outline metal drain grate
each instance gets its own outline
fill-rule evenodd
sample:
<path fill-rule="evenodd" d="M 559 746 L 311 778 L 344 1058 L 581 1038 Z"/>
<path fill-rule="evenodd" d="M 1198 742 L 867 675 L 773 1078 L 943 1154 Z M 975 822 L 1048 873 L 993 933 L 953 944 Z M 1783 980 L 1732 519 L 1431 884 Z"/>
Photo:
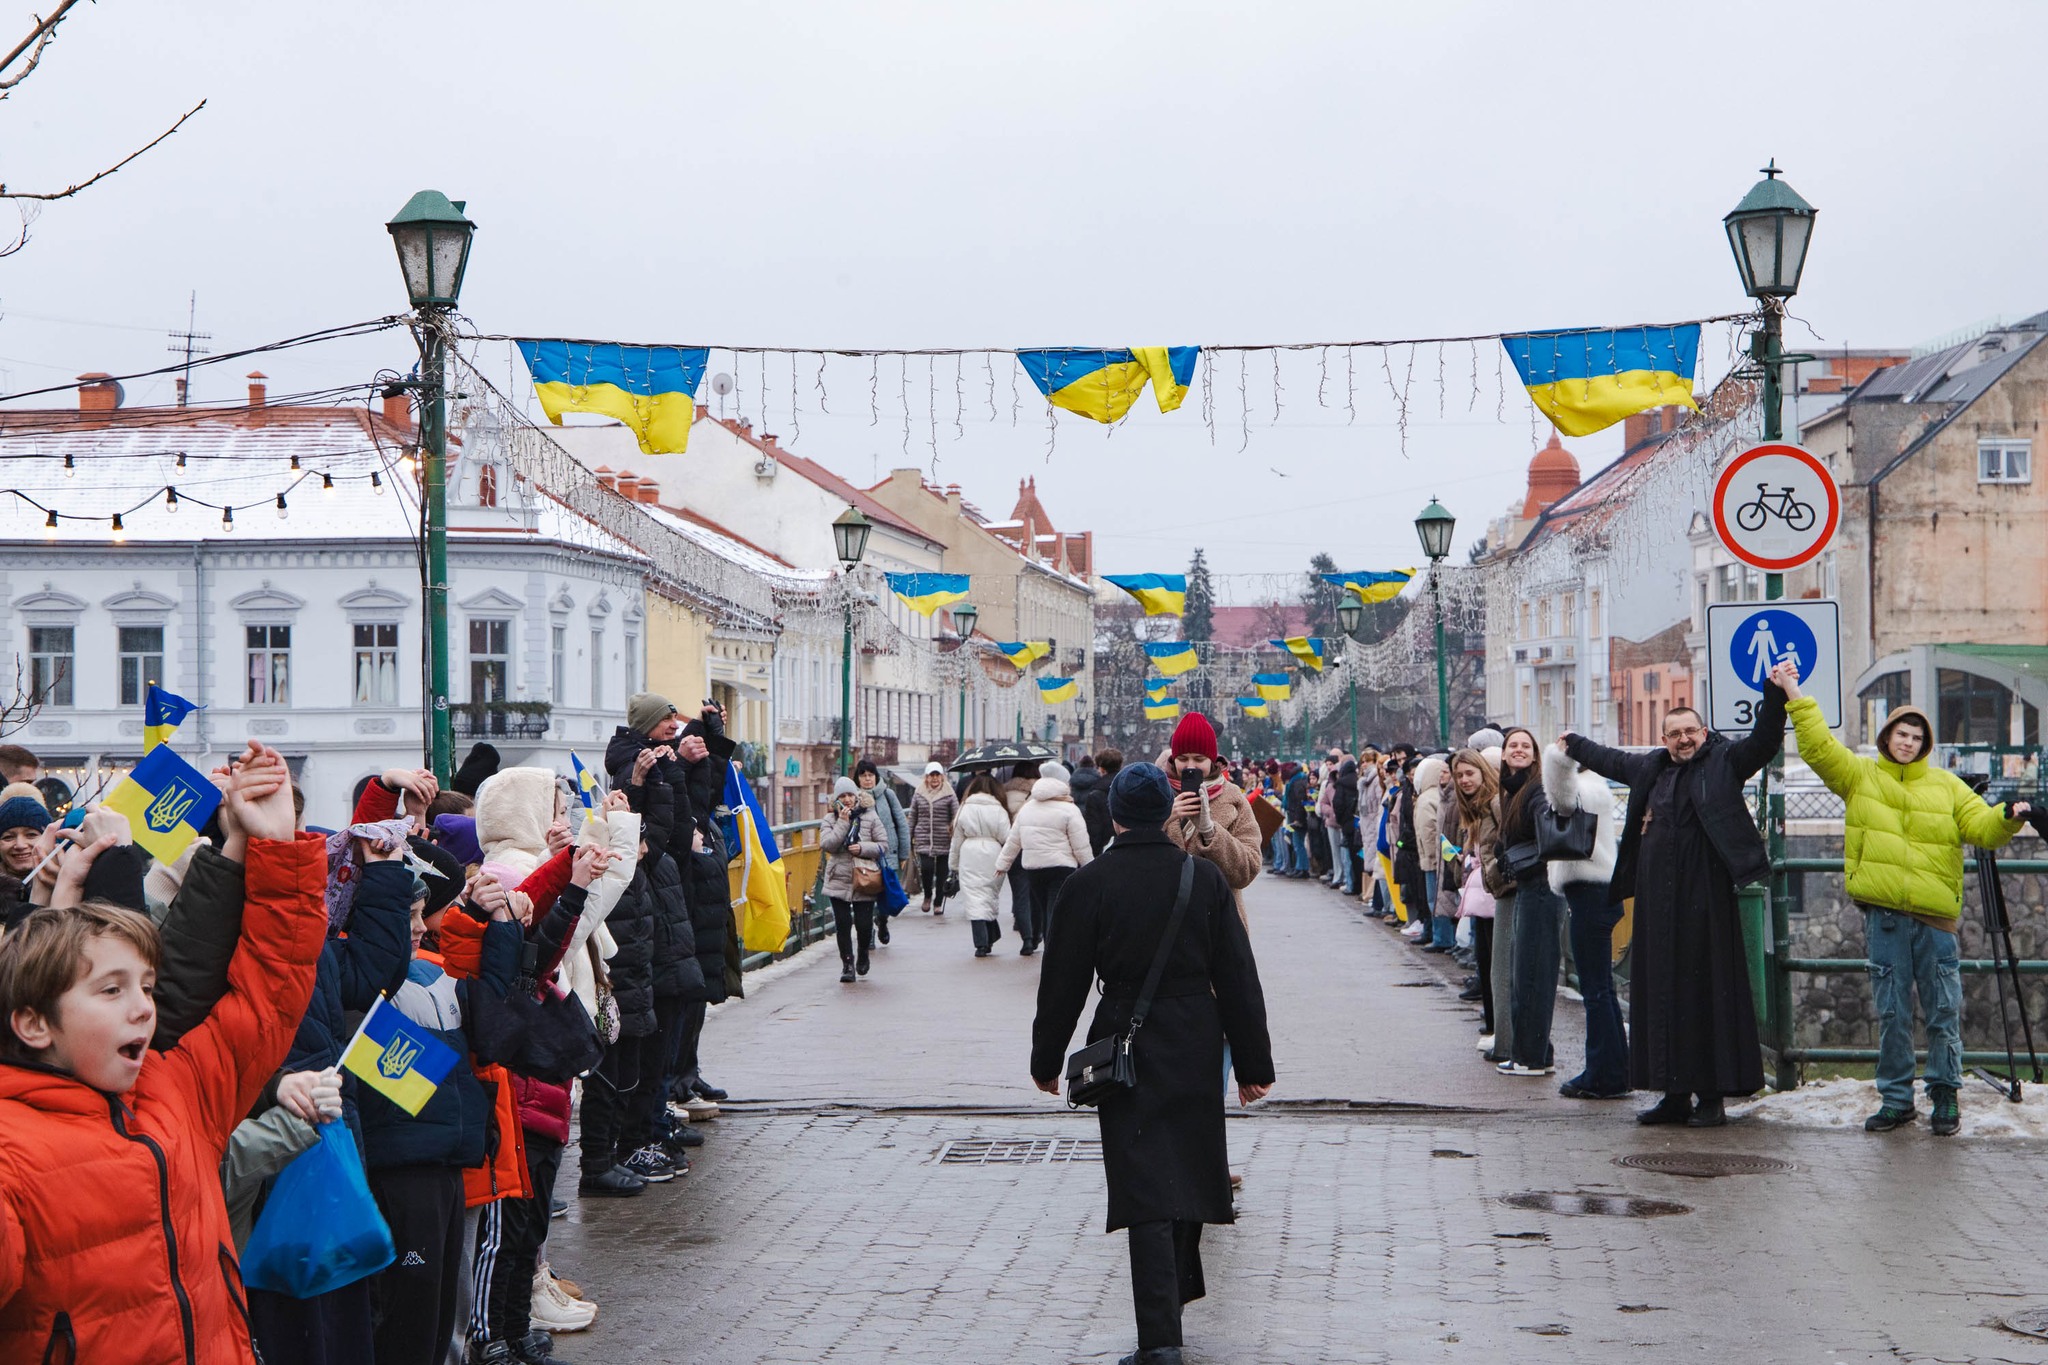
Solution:
<path fill-rule="evenodd" d="M 1015 1137 L 965 1139 L 946 1142 L 939 1150 L 938 1163 L 970 1166 L 1067 1164 L 1081 1162 L 1101 1162 L 1103 1158 L 1101 1142 L 1097 1139 Z"/>
<path fill-rule="evenodd" d="M 1774 1158 L 1749 1154 L 1713 1152 L 1632 1153 L 1615 1159 L 1615 1164 L 1628 1168 L 1691 1178 L 1714 1178 L 1728 1176 L 1785 1173 L 1795 1169 L 1792 1163 Z"/>

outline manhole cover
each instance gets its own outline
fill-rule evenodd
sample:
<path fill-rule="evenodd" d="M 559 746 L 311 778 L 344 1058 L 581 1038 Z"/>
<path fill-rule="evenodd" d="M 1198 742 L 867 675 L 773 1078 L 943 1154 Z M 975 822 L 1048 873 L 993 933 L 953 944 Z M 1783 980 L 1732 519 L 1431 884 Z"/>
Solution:
<path fill-rule="evenodd" d="M 1532 1192 L 1506 1196 L 1500 1201 L 1514 1208 L 1567 1215 L 1645 1218 L 1685 1214 L 1691 1211 L 1688 1206 L 1667 1201 L 1583 1191 L 1577 1192 Z"/>
<path fill-rule="evenodd" d="M 2036 1337 L 2048 1338 L 2048 1308 L 2036 1307 L 2011 1314 L 2000 1320 L 2006 1328 L 2015 1332 Z"/>
<path fill-rule="evenodd" d="M 1615 1164 L 1629 1168 L 1692 1178 L 1712 1178 L 1735 1175 L 1784 1173 L 1795 1169 L 1792 1163 L 1775 1158 L 1741 1153 L 1706 1152 L 1632 1153 L 1615 1159 Z"/>
<path fill-rule="evenodd" d="M 1103 1161 L 1100 1139 L 1050 1138 L 1020 1138 L 969 1139 L 949 1141 L 941 1147 L 938 1158 L 939 1164 L 979 1166 L 1049 1164 Z"/>

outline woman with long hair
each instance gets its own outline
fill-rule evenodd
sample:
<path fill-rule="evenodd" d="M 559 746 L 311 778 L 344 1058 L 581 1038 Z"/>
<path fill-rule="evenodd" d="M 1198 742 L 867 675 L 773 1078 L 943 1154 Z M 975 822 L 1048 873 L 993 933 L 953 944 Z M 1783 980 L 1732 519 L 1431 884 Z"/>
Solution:
<path fill-rule="evenodd" d="M 834 912 L 835 932 L 842 962 L 842 983 L 852 983 L 869 971 L 877 904 L 872 893 L 863 893 L 856 885 L 855 871 L 858 863 L 878 863 L 889 850 L 888 833 L 877 815 L 873 791 L 856 786 L 853 780 L 842 776 L 835 783 L 830 810 L 821 832 L 820 848 L 828 855 L 824 889 Z"/>
<path fill-rule="evenodd" d="M 999 899 L 1004 878 L 997 865 L 1012 824 L 1003 800 L 1003 790 L 987 773 L 979 773 L 970 781 L 951 832 L 949 850 L 952 873 L 958 880 L 957 902 L 963 907 L 973 933 L 976 957 L 989 957 L 993 946 L 1000 938 Z"/>
<path fill-rule="evenodd" d="M 1496 1030 L 1487 1057 L 1496 1064 L 1512 1060 L 1516 1019 L 1513 1013 L 1514 956 L 1521 889 L 1505 870 L 1502 854 L 1516 843 L 1534 838 L 1534 817 L 1522 795 L 1533 786 L 1541 794 L 1537 767 L 1539 748 L 1532 731 L 1513 725 L 1504 731 L 1499 779 L 1499 829 L 1494 856 L 1487 861 L 1486 888 L 1495 896 L 1496 908 L 1491 972 Z M 1553 936 L 1557 928 L 1553 915 L 1550 926 Z"/>
<path fill-rule="evenodd" d="M 912 847 L 917 859 L 922 891 L 922 911 L 944 914 L 953 830 L 959 807 L 958 799 L 946 781 L 943 766 L 931 761 L 926 766 L 921 783 L 913 795 L 909 815 Z"/>
<path fill-rule="evenodd" d="M 1482 1020 L 1481 1040 L 1490 1039 L 1496 1027 L 1492 959 L 1495 931 L 1495 905 L 1484 884 L 1484 860 L 1490 856 L 1498 836 L 1498 776 L 1492 764 L 1475 749 L 1460 749 L 1451 760 L 1456 829 L 1454 854 L 1444 859 L 1443 870 L 1459 893 L 1461 915 L 1472 918 Z"/>

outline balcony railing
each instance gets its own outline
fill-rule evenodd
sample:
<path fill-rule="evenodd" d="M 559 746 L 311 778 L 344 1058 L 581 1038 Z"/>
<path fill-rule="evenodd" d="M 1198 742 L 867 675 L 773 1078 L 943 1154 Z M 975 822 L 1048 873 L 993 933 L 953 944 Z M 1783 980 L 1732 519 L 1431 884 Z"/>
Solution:
<path fill-rule="evenodd" d="M 544 702 L 490 702 L 459 704 L 450 707 L 452 736 L 457 739 L 516 739 L 537 740 L 546 738 L 551 724 L 549 704 Z"/>

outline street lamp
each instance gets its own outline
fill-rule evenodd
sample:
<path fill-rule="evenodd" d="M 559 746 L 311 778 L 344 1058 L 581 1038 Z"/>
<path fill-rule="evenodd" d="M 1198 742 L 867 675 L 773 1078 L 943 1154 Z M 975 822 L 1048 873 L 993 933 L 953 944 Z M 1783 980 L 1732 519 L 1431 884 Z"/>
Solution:
<path fill-rule="evenodd" d="M 1766 178 L 1755 184 L 1736 208 L 1724 216 L 1724 224 L 1747 294 L 1758 299 L 1788 298 L 1796 294 L 1817 210 L 1780 178 L 1774 160 L 1761 172 Z"/>
<path fill-rule="evenodd" d="M 464 214 L 464 202 L 451 201 L 438 191 L 420 190 L 386 224 L 396 250 L 409 299 L 416 313 L 415 333 L 420 349 L 419 401 L 420 449 L 425 462 L 423 494 L 428 556 L 427 609 L 431 766 L 438 781 L 446 785 L 452 774 L 452 734 L 448 698 L 450 672 L 447 623 L 446 454 L 445 360 L 449 311 L 457 305 L 475 226 Z"/>
<path fill-rule="evenodd" d="M 873 525 L 857 508 L 850 505 L 831 525 L 836 554 L 848 579 L 863 557 Z M 853 720 L 851 702 L 852 684 L 853 602 L 850 581 L 845 588 L 843 649 L 842 656 L 842 715 L 838 769 L 842 777 L 850 772 L 850 733 Z"/>
<path fill-rule="evenodd" d="M 1430 580 L 1434 606 L 1438 704 L 1438 747 L 1448 749 L 1450 740 L 1444 626 L 1439 573 L 1441 561 L 1449 554 L 1455 523 L 1453 515 L 1435 498 L 1416 518 L 1414 523 L 1424 553 L 1430 562 Z"/>
<path fill-rule="evenodd" d="M 951 610 L 961 649 L 968 649 L 978 620 L 978 609 L 971 604 L 963 602 L 955 605 Z M 956 761 L 966 753 L 966 730 L 968 682 L 965 662 L 963 665 L 960 698 L 959 725 L 960 729 L 959 752 L 956 756 Z"/>
<path fill-rule="evenodd" d="M 1346 588 L 1344 599 L 1336 609 L 1340 629 L 1347 639 L 1357 643 L 1363 619 L 1363 606 Z M 1347 670 L 1350 711 L 1350 751 L 1355 756 L 1359 751 L 1357 716 L 1357 679 L 1358 671 L 1356 659 L 1349 659 L 1350 666 Z"/>

